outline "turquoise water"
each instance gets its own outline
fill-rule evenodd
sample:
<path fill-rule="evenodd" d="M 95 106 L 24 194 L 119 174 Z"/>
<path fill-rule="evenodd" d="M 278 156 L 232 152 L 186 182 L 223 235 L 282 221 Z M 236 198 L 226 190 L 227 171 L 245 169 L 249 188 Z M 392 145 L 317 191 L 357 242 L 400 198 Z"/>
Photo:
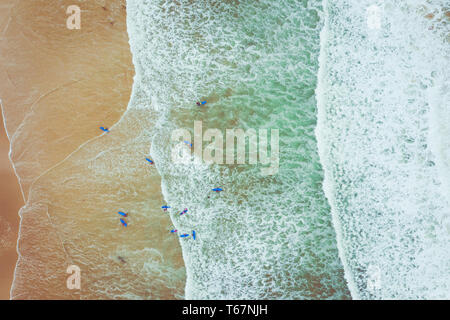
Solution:
<path fill-rule="evenodd" d="M 151 1 L 129 0 L 127 5 L 130 42 L 136 73 L 132 100 L 128 109 L 148 110 L 157 117 L 156 123 L 147 129 L 152 139 L 151 155 L 160 174 L 164 199 L 171 207 L 170 216 L 175 227 L 181 232 L 197 231 L 197 239 L 180 239 L 187 276 L 185 298 L 190 299 L 250 299 L 447 298 L 450 286 L 448 278 L 450 247 L 449 176 L 448 113 L 448 27 L 443 16 L 443 1 L 413 1 L 409 2 L 340 0 L 336 1 Z M 175 129 L 193 130 L 194 121 L 202 121 L 203 130 L 216 128 L 223 133 L 228 129 L 279 129 L 279 169 L 274 175 L 261 175 L 262 164 L 220 165 L 194 161 L 186 164 L 174 163 L 170 155 L 178 143 L 170 139 Z M 378 22 L 369 26 L 367 9 L 374 4 Z M 223 186 L 224 192 L 216 194 L 210 189 Z M 209 101 L 203 108 L 194 104 L 201 100 Z M 433 20 L 424 18 L 428 12 L 434 12 Z M 188 215 L 178 215 L 185 208 L 189 209 Z"/>
<path fill-rule="evenodd" d="M 343 299 L 350 297 L 339 258 L 329 207 L 322 188 L 323 174 L 318 155 L 314 131 L 316 123 L 316 104 L 314 93 L 317 77 L 321 27 L 320 13 L 322 9 L 319 2 L 297 1 L 180 1 L 128 1 L 128 27 L 137 75 L 135 83 L 148 98 L 142 103 L 131 104 L 129 108 L 148 108 L 159 112 L 159 118 L 154 128 L 151 154 L 161 175 L 164 199 L 172 206 L 171 217 L 176 228 L 182 232 L 197 231 L 198 239 L 180 239 L 187 273 L 186 299 L 210 298 L 214 299 L 261 298 L 300 299 L 306 298 Z M 192 131 L 194 121 L 203 121 L 203 130 L 216 127 L 223 132 L 228 128 L 279 129 L 280 167 L 276 174 L 264 176 L 260 174 L 260 165 L 174 164 L 170 156 L 175 143 L 170 140 L 173 129 L 185 128 Z M 226 191 L 215 195 L 210 189 L 221 185 Z M 205 98 L 209 104 L 200 109 L 194 103 Z M 180 217 L 178 213 L 188 207 L 189 213 Z"/>

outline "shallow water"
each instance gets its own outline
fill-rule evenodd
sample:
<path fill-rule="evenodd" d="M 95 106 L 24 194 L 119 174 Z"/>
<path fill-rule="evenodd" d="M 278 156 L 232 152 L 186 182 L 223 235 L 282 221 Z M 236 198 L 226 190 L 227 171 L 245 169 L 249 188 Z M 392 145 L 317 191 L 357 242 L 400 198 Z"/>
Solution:
<path fill-rule="evenodd" d="M 82 5 L 82 30 L 70 31 L 65 28 L 65 8 L 73 3 L 69 1 L 14 2 L 10 20 L 2 36 L 1 95 L 6 127 L 11 144 L 11 155 L 27 204 L 21 211 L 20 239 L 18 245 L 20 255 L 11 292 L 12 299 L 103 298 L 170 299 L 184 297 L 185 274 L 180 248 L 176 240 L 166 236 L 172 223 L 160 210 L 161 202 L 159 176 L 144 162 L 150 143 L 141 130 L 136 131 L 137 113 L 128 113 L 111 133 L 100 137 L 99 126 L 110 127 L 123 116 L 130 97 L 133 72 L 125 22 L 126 12 L 125 1 L 90 1 Z M 81 269 L 81 291 L 69 290 L 66 285 L 68 265 L 77 264 Z M 128 229 L 120 226 L 118 210 L 130 212 Z"/>
<path fill-rule="evenodd" d="M 22 291 L 27 294 L 34 293 L 33 298 L 60 296 L 67 298 L 94 299 L 167 299 L 182 298 L 185 278 L 184 266 L 176 238 L 168 236 L 171 225 L 170 219 L 160 208 L 162 202 L 159 176 L 152 166 L 146 165 L 145 156 L 149 146 L 149 139 L 144 127 L 151 126 L 151 115 L 147 112 L 130 111 L 126 113 L 119 123 L 111 128 L 111 132 L 89 142 L 83 146 L 65 161 L 34 182 L 27 205 L 21 211 L 22 220 L 19 252 L 27 253 L 19 261 L 12 293 L 13 297 L 21 298 Z M 72 292 L 65 287 L 66 269 L 70 265 L 77 265 L 81 270 L 81 290 Z M 120 225 L 118 211 L 128 212 L 127 229 Z M 38 283 L 28 281 L 31 274 L 41 275 Z M 40 264 L 50 259 L 52 264 Z M 43 288 L 40 292 L 36 292 L 36 287 Z"/>

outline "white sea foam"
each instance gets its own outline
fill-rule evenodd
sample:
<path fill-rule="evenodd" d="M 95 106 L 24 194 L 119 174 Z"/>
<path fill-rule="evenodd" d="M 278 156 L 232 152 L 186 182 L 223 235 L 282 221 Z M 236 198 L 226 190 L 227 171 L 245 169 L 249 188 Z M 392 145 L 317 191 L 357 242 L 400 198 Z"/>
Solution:
<path fill-rule="evenodd" d="M 395 299 L 448 299 L 450 291 L 450 264 L 449 147 L 449 61 L 448 22 L 444 15 L 445 1 L 365 1 L 339 0 L 326 2 L 326 19 L 321 41 L 319 84 L 316 92 L 318 100 L 318 125 L 316 129 L 320 156 L 325 172 L 324 189 L 331 205 L 340 253 L 353 298 Z M 380 6 L 381 29 L 367 29 L 367 8 L 373 5 Z M 425 15 L 434 12 L 433 20 L 426 20 Z"/>

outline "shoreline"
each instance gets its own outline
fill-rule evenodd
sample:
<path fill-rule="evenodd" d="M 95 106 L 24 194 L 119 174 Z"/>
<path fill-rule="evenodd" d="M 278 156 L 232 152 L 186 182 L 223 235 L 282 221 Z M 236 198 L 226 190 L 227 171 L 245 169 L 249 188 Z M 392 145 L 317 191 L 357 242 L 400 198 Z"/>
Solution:
<path fill-rule="evenodd" d="M 18 237 L 20 219 L 18 213 L 24 202 L 18 181 L 13 167 L 9 157 L 10 144 L 3 123 L 3 117 L 0 112 L 1 121 L 0 144 L 0 175 L 2 183 L 0 186 L 0 205 L 2 209 L 2 213 L 0 223 L 0 230 L 7 230 L 6 235 L 0 234 L 0 240 L 6 247 L 0 246 L 0 261 L 3 261 L 0 265 L 0 300 L 10 300 L 10 291 L 14 277 L 14 273 L 18 255 L 16 246 Z"/>
<path fill-rule="evenodd" d="M 106 3 L 90 2 L 82 5 L 82 30 L 66 30 L 67 15 L 64 9 L 73 3 L 67 0 L 60 1 L 61 6 L 56 7 L 42 0 L 33 2 L 19 2 L 10 0 L 0 6 L 0 47 L 3 53 L 0 62 L 0 98 L 2 102 L 2 127 L 0 135 L 0 204 L 3 209 L 0 214 L 0 299 L 10 300 L 12 283 L 17 275 L 18 251 L 25 240 L 32 245 L 38 240 L 26 237 L 28 229 L 35 224 L 23 223 L 23 238 L 19 240 L 20 210 L 29 199 L 30 187 L 36 179 L 66 158 L 86 142 L 99 135 L 98 126 L 115 124 L 125 110 L 129 99 L 134 71 L 129 50 L 125 19 L 125 0 L 117 0 Z M 35 259 L 39 252 L 28 252 L 26 257 Z M 49 266 L 57 262 L 46 259 L 45 263 Z M 38 16 L 47 16 L 47 20 L 39 20 Z M 39 213 L 33 212 L 27 217 L 34 217 Z M 21 296 L 26 299 L 29 292 Z"/>

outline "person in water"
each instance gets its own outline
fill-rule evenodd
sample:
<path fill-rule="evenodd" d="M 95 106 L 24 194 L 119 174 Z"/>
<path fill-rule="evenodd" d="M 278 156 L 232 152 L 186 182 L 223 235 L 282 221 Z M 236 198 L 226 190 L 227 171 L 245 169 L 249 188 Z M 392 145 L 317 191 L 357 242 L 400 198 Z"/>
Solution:
<path fill-rule="evenodd" d="M 203 105 L 207 103 L 207 101 L 203 101 L 201 102 L 200 102 L 195 103 L 199 106 Z"/>

